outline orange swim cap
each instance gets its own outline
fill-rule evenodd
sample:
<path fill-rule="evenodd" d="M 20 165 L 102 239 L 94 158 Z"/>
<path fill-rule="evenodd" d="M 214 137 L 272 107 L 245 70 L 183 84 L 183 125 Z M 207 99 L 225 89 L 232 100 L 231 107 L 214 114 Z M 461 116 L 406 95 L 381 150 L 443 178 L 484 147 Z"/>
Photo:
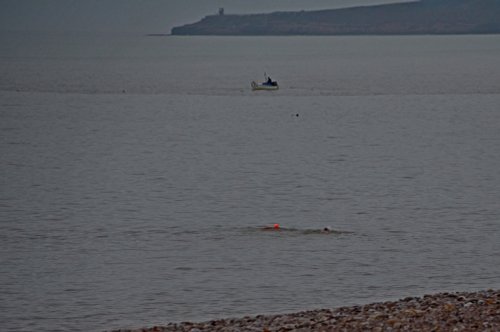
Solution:
<path fill-rule="evenodd" d="M 276 223 L 277 224 L 274 224 L 273 228 L 275 229 L 279 229 L 280 227 L 280 225 Z"/>

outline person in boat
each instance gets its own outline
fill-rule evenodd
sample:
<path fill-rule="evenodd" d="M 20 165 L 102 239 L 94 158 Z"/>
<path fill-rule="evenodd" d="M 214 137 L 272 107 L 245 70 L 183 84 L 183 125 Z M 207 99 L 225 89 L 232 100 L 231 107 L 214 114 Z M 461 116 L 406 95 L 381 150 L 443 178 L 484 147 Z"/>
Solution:
<path fill-rule="evenodd" d="M 273 82 L 271 78 L 272 77 L 268 77 L 267 82 L 264 84 L 269 85 L 273 85 Z"/>

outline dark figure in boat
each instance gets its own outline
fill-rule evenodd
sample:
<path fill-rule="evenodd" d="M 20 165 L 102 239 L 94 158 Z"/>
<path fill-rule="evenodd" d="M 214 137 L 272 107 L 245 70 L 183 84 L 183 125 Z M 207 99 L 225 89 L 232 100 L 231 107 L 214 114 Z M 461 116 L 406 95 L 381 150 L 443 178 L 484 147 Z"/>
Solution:
<path fill-rule="evenodd" d="M 276 81 L 272 81 L 271 77 L 268 77 L 267 81 L 264 83 L 263 83 L 264 85 L 273 86 L 277 86 L 277 82 Z"/>

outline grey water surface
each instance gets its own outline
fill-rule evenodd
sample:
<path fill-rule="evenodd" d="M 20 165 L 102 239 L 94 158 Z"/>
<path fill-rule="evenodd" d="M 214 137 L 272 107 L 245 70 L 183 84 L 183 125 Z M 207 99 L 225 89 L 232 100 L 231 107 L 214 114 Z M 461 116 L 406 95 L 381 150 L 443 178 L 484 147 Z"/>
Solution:
<path fill-rule="evenodd" d="M 500 36 L 340 37 L 196 37 L 192 38 L 15 33 L 1 35 L 0 64 L 0 326 L 1 331 L 92 331 L 264 313 L 277 313 L 390 300 L 433 292 L 500 288 Z M 262 80 L 265 71 L 280 83 L 280 91 L 250 91 L 250 80 Z M 262 231 L 261 227 L 277 223 L 293 231 Z M 335 232 L 318 232 L 327 225 Z"/>

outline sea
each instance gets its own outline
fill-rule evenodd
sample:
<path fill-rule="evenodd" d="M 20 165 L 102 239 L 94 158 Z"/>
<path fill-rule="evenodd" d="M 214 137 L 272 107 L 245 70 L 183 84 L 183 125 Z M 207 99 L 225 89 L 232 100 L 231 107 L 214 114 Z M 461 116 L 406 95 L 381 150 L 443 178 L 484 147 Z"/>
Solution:
<path fill-rule="evenodd" d="M 386 301 L 438 292 L 470 291 L 500 288 L 500 35 L 453 36 L 187 37 L 89 33 L 1 32 L 0 57 L 0 331 L 99 331 L 262 314 L 286 313 Z M 266 74 L 279 83 L 279 91 L 252 91 L 250 82 L 262 82 Z M 264 229 L 278 223 L 280 231 Z"/>

